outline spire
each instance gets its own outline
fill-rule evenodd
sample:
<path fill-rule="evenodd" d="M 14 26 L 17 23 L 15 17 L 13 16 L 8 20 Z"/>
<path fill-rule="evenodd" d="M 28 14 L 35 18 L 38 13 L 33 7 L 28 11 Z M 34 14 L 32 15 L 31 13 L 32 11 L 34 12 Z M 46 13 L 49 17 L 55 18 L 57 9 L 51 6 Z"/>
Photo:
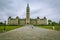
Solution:
<path fill-rule="evenodd" d="M 29 7 L 29 3 L 27 3 L 27 7 Z"/>
<path fill-rule="evenodd" d="M 29 3 L 27 3 L 27 5 L 26 12 L 29 13 L 30 13 Z"/>
<path fill-rule="evenodd" d="M 29 5 L 29 3 L 27 3 L 27 10 L 30 10 Z"/>

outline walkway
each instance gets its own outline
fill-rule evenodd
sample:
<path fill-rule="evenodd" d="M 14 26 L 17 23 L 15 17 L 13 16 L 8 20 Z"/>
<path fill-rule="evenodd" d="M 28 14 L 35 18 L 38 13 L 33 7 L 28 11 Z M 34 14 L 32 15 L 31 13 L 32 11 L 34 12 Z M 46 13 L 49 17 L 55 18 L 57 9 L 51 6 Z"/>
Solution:
<path fill-rule="evenodd" d="M 24 27 L 13 30 L 6 32 L 2 34 L 0 34 L 0 40 L 60 40 L 60 31 L 58 31 L 47 29 L 35 27 L 31 25 L 27 26 L 24 26 Z"/>

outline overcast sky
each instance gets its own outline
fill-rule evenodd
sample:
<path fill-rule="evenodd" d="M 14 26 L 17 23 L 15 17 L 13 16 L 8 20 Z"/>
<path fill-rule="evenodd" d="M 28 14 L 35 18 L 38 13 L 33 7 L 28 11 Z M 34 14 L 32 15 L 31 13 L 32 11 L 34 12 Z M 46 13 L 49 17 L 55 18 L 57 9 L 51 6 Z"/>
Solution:
<path fill-rule="evenodd" d="M 26 18 L 26 9 L 27 3 L 29 3 L 30 9 L 30 17 L 33 18 L 37 18 L 39 16 L 41 18 L 46 17 L 46 18 L 51 20 L 54 21 L 58 22 L 60 19 L 60 0 L 0 0 L 0 21 L 2 21 L 7 20 L 10 15 L 12 18 L 16 18 L 14 17 L 19 16 L 19 18 Z"/>

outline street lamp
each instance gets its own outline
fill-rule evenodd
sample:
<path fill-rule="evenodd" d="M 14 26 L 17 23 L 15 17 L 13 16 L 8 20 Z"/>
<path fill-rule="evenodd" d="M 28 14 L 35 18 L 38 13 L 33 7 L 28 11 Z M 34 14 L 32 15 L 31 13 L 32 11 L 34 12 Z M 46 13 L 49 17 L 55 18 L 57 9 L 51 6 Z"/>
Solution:
<path fill-rule="evenodd" d="M 4 32 L 6 32 L 6 21 L 4 21 Z"/>
<path fill-rule="evenodd" d="M 4 21 L 3 27 L 4 25 L 3 32 L 6 32 L 6 21 Z M 2 21 L 1 20 L 3 19 L 0 19 L 1 23 Z"/>

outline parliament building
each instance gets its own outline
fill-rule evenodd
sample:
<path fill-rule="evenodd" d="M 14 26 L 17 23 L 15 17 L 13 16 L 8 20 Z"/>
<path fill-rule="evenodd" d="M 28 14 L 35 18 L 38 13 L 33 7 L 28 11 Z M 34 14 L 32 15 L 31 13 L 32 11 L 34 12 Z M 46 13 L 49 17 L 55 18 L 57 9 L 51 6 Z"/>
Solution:
<path fill-rule="evenodd" d="M 18 17 L 14 18 L 9 17 L 8 20 L 8 25 L 47 25 L 47 18 L 45 17 L 42 19 L 41 20 L 38 16 L 36 19 L 31 19 L 30 16 L 30 9 L 29 4 L 27 4 L 26 11 L 26 19 L 21 19 L 17 16 Z"/>

